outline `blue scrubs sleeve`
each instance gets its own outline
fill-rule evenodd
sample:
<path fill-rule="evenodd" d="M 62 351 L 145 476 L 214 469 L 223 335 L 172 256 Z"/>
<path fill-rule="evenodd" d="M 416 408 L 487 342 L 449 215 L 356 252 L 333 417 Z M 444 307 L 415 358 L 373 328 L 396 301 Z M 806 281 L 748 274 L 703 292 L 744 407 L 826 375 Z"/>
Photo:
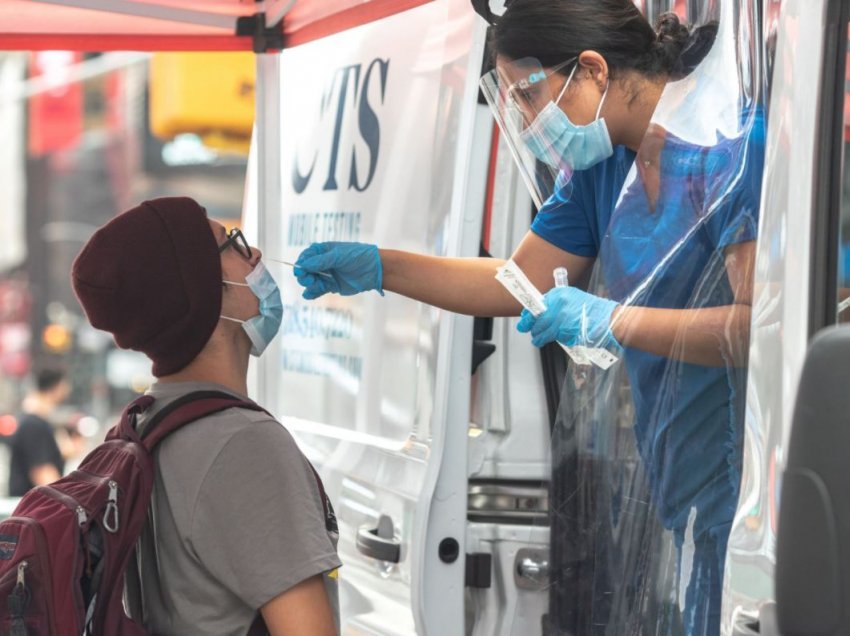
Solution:
<path fill-rule="evenodd" d="M 737 140 L 731 140 L 717 146 L 708 158 L 706 169 L 706 182 L 707 200 L 717 201 L 715 208 L 709 211 L 706 227 L 712 242 L 718 250 L 732 245 L 755 240 L 757 235 L 764 157 L 765 132 L 763 113 L 757 113 L 751 126 L 749 134 Z M 717 192 L 721 187 L 728 192 Z"/>
<path fill-rule="evenodd" d="M 572 191 L 568 200 L 564 201 L 556 194 L 550 197 L 544 204 L 532 222 L 531 230 L 546 241 L 565 251 L 581 256 L 596 257 L 598 250 L 598 233 L 593 231 L 595 224 L 589 216 L 583 196 L 580 178 L 574 178 L 572 183 L 568 186 Z"/>

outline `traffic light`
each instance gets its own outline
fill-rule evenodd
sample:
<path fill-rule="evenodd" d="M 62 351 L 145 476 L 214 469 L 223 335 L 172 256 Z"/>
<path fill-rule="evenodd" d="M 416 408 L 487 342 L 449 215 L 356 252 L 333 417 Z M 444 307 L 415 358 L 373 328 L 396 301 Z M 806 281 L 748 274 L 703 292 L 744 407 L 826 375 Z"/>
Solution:
<path fill-rule="evenodd" d="M 255 55 L 249 52 L 203 53 L 157 53 L 152 56 L 149 77 L 150 103 L 150 128 L 154 136 L 169 141 L 179 134 L 192 133 L 202 138 L 207 146 L 215 149 L 246 153 L 249 145 L 254 119 L 255 71 Z"/>

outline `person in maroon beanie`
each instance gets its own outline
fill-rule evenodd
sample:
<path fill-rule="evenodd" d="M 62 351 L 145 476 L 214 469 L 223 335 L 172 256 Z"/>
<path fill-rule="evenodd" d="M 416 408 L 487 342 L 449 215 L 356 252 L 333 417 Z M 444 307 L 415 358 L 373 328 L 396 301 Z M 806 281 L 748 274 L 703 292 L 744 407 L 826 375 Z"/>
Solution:
<path fill-rule="evenodd" d="M 323 636 L 338 633 L 336 521 L 329 504 L 323 500 L 311 467 L 286 429 L 264 412 L 234 408 L 199 419 L 170 434 L 156 449 L 156 475 L 148 522 L 139 543 L 139 590 L 129 598 L 131 614 L 151 632 L 164 635 L 221 634 L 244 636 L 260 611 L 270 634 Z M 238 228 L 229 233 L 190 198 L 163 198 L 148 201 L 114 218 L 94 233 L 74 262 L 71 275 L 75 293 L 91 325 L 111 333 L 119 347 L 143 352 L 151 361 L 157 381 L 148 392 L 156 400 L 139 421 L 139 428 L 162 407 L 186 394 L 199 391 L 222 391 L 246 400 L 249 355 L 260 355 L 281 325 L 282 307 L 278 287 L 263 265 L 259 249 L 248 245 Z"/>

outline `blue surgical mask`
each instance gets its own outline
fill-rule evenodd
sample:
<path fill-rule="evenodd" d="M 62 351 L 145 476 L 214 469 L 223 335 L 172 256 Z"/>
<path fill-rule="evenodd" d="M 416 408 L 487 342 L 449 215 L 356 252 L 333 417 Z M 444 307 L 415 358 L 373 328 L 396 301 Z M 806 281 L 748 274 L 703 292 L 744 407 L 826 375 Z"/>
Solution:
<path fill-rule="evenodd" d="M 252 344 L 251 355 L 260 356 L 277 333 L 281 325 L 283 314 L 283 307 L 278 286 L 261 261 L 245 278 L 246 283 L 241 283 L 224 280 L 226 284 L 249 287 L 259 301 L 259 314 L 247 320 L 241 320 L 221 315 L 221 318 L 235 322 L 241 323 Z"/>
<path fill-rule="evenodd" d="M 608 92 L 608 85 L 602 97 L 596 115 L 595 121 L 588 125 L 580 126 L 573 124 L 558 104 L 570 83 L 576 70 L 576 64 L 557 99 L 548 103 L 537 115 L 532 123 L 519 136 L 535 156 L 541 161 L 559 170 L 566 167 L 576 170 L 586 169 L 610 157 L 613 153 L 613 147 L 604 118 L 600 119 L 601 110 Z"/>

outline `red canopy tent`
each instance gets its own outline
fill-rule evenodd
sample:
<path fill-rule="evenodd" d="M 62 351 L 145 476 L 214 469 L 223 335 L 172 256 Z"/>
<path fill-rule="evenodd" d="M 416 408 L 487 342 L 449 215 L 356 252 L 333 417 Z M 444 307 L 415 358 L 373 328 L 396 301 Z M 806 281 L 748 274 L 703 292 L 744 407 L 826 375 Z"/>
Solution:
<path fill-rule="evenodd" d="M 176 50 L 263 50 L 296 45 L 388 16 L 425 3 L 430 0 L 266 0 L 262 2 L 247 0 L 4 0 L 0 5 L 0 50 L 40 50 L 51 49 L 89 51 L 132 50 L 147 51 Z M 260 26 L 268 38 L 262 48 L 255 47 L 255 39 L 250 33 Z M 237 35 L 237 21 L 243 23 Z"/>

